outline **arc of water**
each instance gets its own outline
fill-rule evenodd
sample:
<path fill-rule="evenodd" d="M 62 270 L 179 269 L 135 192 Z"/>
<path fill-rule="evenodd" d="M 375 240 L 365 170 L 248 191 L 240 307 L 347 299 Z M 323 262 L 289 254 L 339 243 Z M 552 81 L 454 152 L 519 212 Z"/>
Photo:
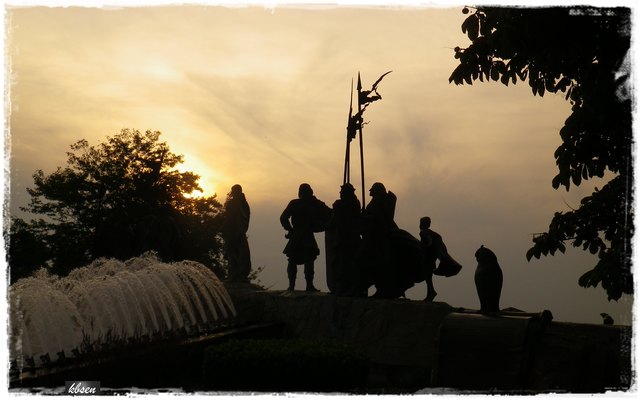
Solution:
<path fill-rule="evenodd" d="M 16 295 L 15 290 L 10 290 L 9 294 L 10 304 L 10 326 L 12 334 L 12 340 L 10 350 L 14 359 L 18 358 L 22 362 L 24 357 L 19 357 L 19 355 L 27 355 L 32 354 L 32 349 L 29 332 L 26 328 L 24 311 L 21 299 Z"/>
<path fill-rule="evenodd" d="M 93 315 L 94 321 L 99 321 L 98 325 L 100 328 L 96 336 L 92 336 L 91 339 L 95 340 L 104 339 L 114 331 L 118 325 L 118 318 L 114 311 L 113 300 L 109 294 L 107 289 L 103 283 L 104 279 L 100 278 L 92 279 L 84 283 L 87 287 L 87 297 L 92 299 L 98 311 Z"/>
<path fill-rule="evenodd" d="M 146 256 L 125 262 L 113 260 L 98 260 L 86 267 L 76 269 L 64 279 L 41 274 L 36 277 L 21 280 L 11 286 L 9 294 L 11 301 L 11 340 L 12 358 L 19 362 L 20 351 L 27 357 L 33 357 L 36 364 L 40 361 L 37 356 L 47 353 L 54 357 L 57 351 L 82 348 L 83 332 L 91 345 L 108 338 L 123 339 L 145 333 L 160 333 L 179 328 L 200 332 L 219 320 L 236 314 L 235 308 L 227 291 L 213 272 L 202 264 L 191 262 L 168 264 L 160 262 L 157 257 Z"/>
<path fill-rule="evenodd" d="M 217 289 L 217 293 L 225 304 L 228 309 L 229 309 L 233 316 L 237 316 L 237 312 L 230 296 L 226 289 L 222 284 L 219 279 L 217 279 L 213 282 Z"/>
<path fill-rule="evenodd" d="M 129 309 L 121 287 L 117 283 L 116 279 L 112 278 L 107 280 L 103 280 L 100 285 L 101 289 L 101 295 L 105 303 L 109 305 L 108 312 L 114 322 L 109 328 L 104 339 L 107 340 L 106 344 L 111 344 L 109 341 L 122 339 L 130 335 L 135 331 L 132 320 L 129 316 Z"/>
<path fill-rule="evenodd" d="M 184 287 L 179 284 L 179 280 L 177 276 L 179 269 L 172 265 L 163 264 L 163 265 L 157 267 L 158 274 L 164 283 L 169 289 L 174 296 L 176 302 L 170 302 L 181 322 L 180 327 L 184 327 L 185 325 L 182 309 L 192 322 L 194 320 L 193 313 L 191 309 L 191 306 L 185 296 Z"/>
<path fill-rule="evenodd" d="M 22 309 L 20 310 L 24 317 L 24 322 L 23 326 L 29 337 L 33 353 L 29 354 L 43 354 L 46 347 L 45 345 L 43 336 L 38 333 L 42 332 L 46 332 L 46 327 L 42 318 L 38 318 L 37 316 L 42 315 L 41 311 L 41 305 L 26 293 L 23 296 L 22 292 L 14 294 L 18 297 L 18 301 Z"/>
<path fill-rule="evenodd" d="M 191 325 L 194 326 L 197 324 L 194 307 L 190 299 L 188 288 L 181 279 L 182 269 L 172 266 L 164 270 L 168 273 L 162 274 L 165 279 L 166 284 L 171 287 L 176 296 L 183 314 L 187 316 Z"/>
<path fill-rule="evenodd" d="M 180 309 L 179 304 L 176 300 L 175 296 L 180 295 L 180 291 L 176 292 L 176 288 L 174 285 L 175 273 L 175 269 L 171 266 L 167 264 L 159 264 L 154 267 L 160 280 L 165 286 L 167 290 L 165 298 L 170 309 L 177 324 L 174 328 L 185 328 L 185 319 Z M 167 295 L 171 292 L 171 296 Z"/>
<path fill-rule="evenodd" d="M 194 284 L 195 289 L 196 287 L 196 292 L 201 299 L 203 299 L 207 307 L 206 310 L 213 314 L 213 319 L 218 321 L 218 314 L 215 306 L 210 294 L 207 290 L 204 284 L 204 276 L 200 273 L 199 269 L 189 266 L 188 268 L 191 273 L 188 276 Z"/>
<path fill-rule="evenodd" d="M 186 269 L 180 269 L 178 275 L 181 280 L 183 285 L 188 293 L 188 298 L 190 303 L 197 313 L 198 313 L 199 319 L 202 323 L 206 322 L 208 317 L 202 301 L 201 300 L 198 295 L 198 291 L 190 278 L 187 273 Z"/>
<path fill-rule="evenodd" d="M 57 349 L 54 349 L 56 353 L 63 351 L 70 352 L 74 344 L 80 339 L 81 323 L 79 320 L 80 317 L 76 307 L 65 294 L 52 288 L 50 292 L 51 297 L 51 301 L 47 303 L 49 311 L 49 321 L 53 324 L 49 326 L 57 326 L 59 329 L 49 330 L 50 334 L 53 334 L 56 339 Z"/>
<path fill-rule="evenodd" d="M 80 322 L 77 310 L 67 296 L 57 290 L 47 282 L 33 278 L 25 281 L 13 288 L 10 292 L 12 319 L 15 328 L 19 329 L 21 340 L 15 344 L 21 346 L 14 348 L 14 359 L 18 357 L 18 352 L 27 357 L 37 354 L 44 354 L 48 353 L 52 356 L 61 351 L 69 351 L 73 348 L 73 344 L 80 339 Z M 35 364 L 39 364 L 40 360 L 34 359 Z"/>
<path fill-rule="evenodd" d="M 123 316 L 126 329 L 126 337 L 134 337 L 142 330 L 144 323 L 144 318 L 141 318 L 140 302 L 137 299 L 137 294 L 131 291 L 128 282 L 122 279 L 122 275 L 127 271 L 122 271 L 115 274 L 112 285 L 114 287 L 113 291 L 120 293 L 115 293 L 118 302 L 123 309 Z"/>
<path fill-rule="evenodd" d="M 142 303 L 140 308 L 143 308 L 142 317 L 144 321 L 144 331 L 142 332 L 148 334 L 159 331 L 159 324 L 154 311 L 152 302 L 139 274 L 131 271 L 126 271 L 126 275 L 131 281 L 132 290 L 137 294 L 137 299 Z"/>
<path fill-rule="evenodd" d="M 170 331 L 173 327 L 172 323 L 171 318 L 168 311 L 168 303 L 166 298 L 168 289 L 162 280 L 156 275 L 149 272 L 153 272 L 153 269 L 143 269 L 145 275 L 144 278 L 149 280 L 156 289 L 150 294 L 158 306 L 158 310 L 163 318 L 165 324 L 164 327 L 161 327 L 161 331 L 165 330 Z"/>
<path fill-rule="evenodd" d="M 196 269 L 197 269 L 206 276 L 205 282 L 208 282 L 216 288 L 216 293 L 222 300 L 226 306 L 229 311 L 235 316 L 237 313 L 235 307 L 229 294 L 224 286 L 220 280 L 210 269 L 205 267 L 201 264 L 197 264 L 189 261 L 184 261 Z"/>
<path fill-rule="evenodd" d="M 226 307 L 219 294 L 219 291 L 214 282 L 209 281 L 205 281 L 203 285 L 209 294 L 210 298 L 215 301 L 221 313 L 223 318 L 226 319 L 229 317 L 229 314 Z M 203 273 L 204 277 L 207 275 Z"/>
<path fill-rule="evenodd" d="M 192 268 L 198 272 L 203 277 L 202 281 L 205 282 L 205 288 L 207 289 L 218 305 L 225 319 L 230 316 L 227 312 L 227 308 L 232 311 L 233 315 L 237 314 L 230 298 L 225 298 L 225 295 L 229 296 L 226 290 L 212 271 L 206 268 L 200 266 L 192 265 Z"/>
<path fill-rule="evenodd" d="M 141 294 L 133 288 L 135 275 L 127 271 L 121 271 L 114 276 L 122 290 L 128 308 L 131 311 L 133 315 L 128 317 L 132 320 L 133 330 L 129 332 L 130 337 L 134 337 L 139 335 L 143 332 L 147 331 L 147 322 L 142 309 L 144 302 L 141 298 Z"/>
<path fill-rule="evenodd" d="M 95 299 L 88 292 L 88 288 L 81 285 L 76 285 L 71 287 L 69 294 L 70 299 L 76 306 L 83 319 L 83 330 L 91 337 L 96 337 L 106 330 L 106 328 L 103 324 L 103 318 L 95 318 L 102 312 L 99 306 L 95 303 Z"/>

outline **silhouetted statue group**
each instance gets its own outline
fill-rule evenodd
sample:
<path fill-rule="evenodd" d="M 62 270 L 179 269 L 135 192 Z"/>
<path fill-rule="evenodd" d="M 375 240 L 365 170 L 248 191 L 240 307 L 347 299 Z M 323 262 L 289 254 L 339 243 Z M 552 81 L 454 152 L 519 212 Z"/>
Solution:
<path fill-rule="evenodd" d="M 290 201 L 280 216 L 280 223 L 286 231 L 285 236 L 288 240 L 283 252 L 287 257 L 288 291 L 295 291 L 298 265 L 303 265 L 307 292 L 316 292 L 314 264 L 320 252 L 314 233 L 325 232 L 327 286 L 332 294 L 353 297 L 367 297 L 369 288 L 375 287 L 374 298 L 393 298 L 404 297 L 406 290 L 423 280 L 427 286 L 425 301 L 433 301 L 437 294 L 433 282 L 433 275 L 449 277 L 458 274 L 462 267 L 449 254 L 440 234 L 432 230 L 430 217 L 422 217 L 419 222 L 420 240 L 398 226 L 394 221 L 397 197 L 380 182 L 372 184 L 369 193 L 372 199 L 363 210 L 350 182 L 341 186 L 339 197 L 330 208 L 315 196 L 312 187 L 307 183 L 300 184 L 297 198 Z M 228 281 L 239 282 L 248 282 L 251 268 L 250 253 L 246 234 L 249 225 L 250 209 L 240 185 L 234 185 L 225 203 L 224 222 L 222 228 L 225 254 L 229 269 Z M 482 245 L 475 254 L 478 264 L 475 274 L 475 282 L 483 313 L 498 311 L 503 276 L 495 254 Z"/>
<path fill-rule="evenodd" d="M 376 182 L 370 189 L 371 200 L 363 211 L 350 182 L 341 186 L 339 199 L 334 202 L 331 209 L 315 197 L 311 188 L 307 183 L 300 185 L 299 198 L 291 201 L 280 217 L 280 221 L 287 233 L 288 242 L 284 250 L 288 260 L 289 291 L 295 290 L 297 265 L 304 264 L 307 291 L 317 291 L 313 284 L 314 274 L 314 262 L 319 252 L 313 233 L 324 231 L 327 263 L 327 285 L 331 293 L 341 296 L 366 297 L 370 287 L 375 286 L 375 298 L 391 298 L 404 297 L 405 291 L 418 282 L 426 281 L 428 289 L 426 300 L 431 302 L 436 296 L 431 276 L 441 270 L 446 272 L 446 276 L 454 275 L 462 268 L 447 252 L 440 235 L 429 229 L 430 221 L 428 217 L 421 219 L 421 240 L 416 239 L 408 232 L 399 228 L 394 220 L 397 198 L 393 192 L 387 190 L 382 183 Z M 437 272 L 435 266 L 437 260 L 441 261 Z"/>

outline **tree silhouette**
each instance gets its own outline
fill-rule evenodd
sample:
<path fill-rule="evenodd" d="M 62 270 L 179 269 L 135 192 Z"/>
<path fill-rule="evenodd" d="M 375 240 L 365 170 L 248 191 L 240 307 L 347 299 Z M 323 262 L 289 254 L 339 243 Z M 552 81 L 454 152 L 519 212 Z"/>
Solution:
<path fill-rule="evenodd" d="M 533 8 L 465 7 L 462 12 L 469 15 L 462 24 L 462 30 L 472 42 L 467 48 L 455 47 L 455 57 L 460 62 L 448 80 L 458 85 L 475 81 L 499 81 L 506 86 L 527 80 L 534 95 L 542 96 L 546 93 L 563 93 L 572 106 L 572 112 L 559 132 L 562 142 L 554 154 L 559 173 L 551 181 L 553 188 L 576 186 L 593 177 L 612 177 L 604 186 L 582 200 L 579 209 L 564 212 L 556 212 L 551 221 L 548 231 L 534 236 L 532 248 L 526 253 L 527 259 L 566 250 L 565 242 L 598 255 L 599 261 L 592 269 L 580 277 L 579 284 L 584 287 L 602 285 L 610 299 L 619 299 L 623 293 L 633 293 L 633 282 L 631 271 L 631 238 L 633 231 L 632 183 L 633 179 L 632 156 L 632 119 L 629 89 L 630 8 Z"/>
<path fill-rule="evenodd" d="M 21 219 L 14 219 L 11 224 L 9 234 L 9 240 L 7 248 L 8 252 L 8 257 L 11 261 L 10 276 L 10 282 L 12 283 L 21 278 L 27 277 L 37 270 L 41 266 L 45 265 L 50 256 L 47 246 L 43 238 L 40 224 L 36 223 L 29 224 Z"/>
<path fill-rule="evenodd" d="M 12 246 L 22 237 L 39 243 L 40 253 L 48 256 L 48 264 L 54 273 L 63 275 L 72 269 L 99 257 L 129 258 L 147 251 L 154 251 L 165 261 L 188 259 L 201 262 L 220 273 L 221 247 L 219 238 L 221 205 L 214 196 L 193 198 L 184 196 L 200 189 L 198 182 L 199 176 L 191 172 L 179 172 L 174 168 L 183 161 L 183 156 L 172 153 L 165 142 L 159 142 L 160 132 L 123 129 L 120 133 L 95 146 L 90 146 L 86 140 L 75 142 L 67 154 L 67 165 L 48 175 L 39 169 L 33 175 L 34 187 L 27 190 L 31 197 L 29 205 L 21 209 L 38 216 L 31 221 L 13 220 L 14 233 L 19 232 L 21 236 L 11 235 L 8 265 L 12 268 L 27 268 L 24 264 L 29 262 L 21 248 Z"/>

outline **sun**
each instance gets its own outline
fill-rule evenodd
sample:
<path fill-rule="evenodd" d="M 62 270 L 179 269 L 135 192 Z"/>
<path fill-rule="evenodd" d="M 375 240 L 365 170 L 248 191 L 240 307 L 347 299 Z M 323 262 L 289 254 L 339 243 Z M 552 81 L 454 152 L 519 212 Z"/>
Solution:
<path fill-rule="evenodd" d="M 220 173 L 210 166 L 200 161 L 195 157 L 184 154 L 184 161 L 175 169 L 180 172 L 191 172 L 199 176 L 198 183 L 202 190 L 197 190 L 190 193 L 183 193 L 184 197 L 189 198 L 209 197 L 217 194 L 217 182 L 219 182 L 221 178 Z"/>
<path fill-rule="evenodd" d="M 185 198 L 190 199 L 194 199 L 206 197 L 209 197 L 209 195 L 206 195 L 205 192 L 197 190 L 192 191 L 194 192 L 188 193 L 182 193 L 182 196 Z"/>

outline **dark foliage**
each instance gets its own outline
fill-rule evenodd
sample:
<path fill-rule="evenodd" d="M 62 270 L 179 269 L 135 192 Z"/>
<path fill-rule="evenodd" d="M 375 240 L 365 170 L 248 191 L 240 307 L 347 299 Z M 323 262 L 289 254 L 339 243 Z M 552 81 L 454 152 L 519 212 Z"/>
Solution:
<path fill-rule="evenodd" d="M 10 281 L 14 282 L 19 279 L 29 276 L 41 266 L 45 264 L 49 257 L 50 252 L 43 238 L 42 227 L 41 221 L 35 221 L 30 224 L 21 219 L 14 219 L 10 227 L 8 247 L 8 259 L 13 260 L 10 272 Z"/>
<path fill-rule="evenodd" d="M 363 389 L 367 377 L 368 365 L 364 356 L 353 348 L 343 343 L 328 340 L 280 339 L 250 339 L 231 341 L 211 346 L 205 350 L 203 370 L 205 386 L 212 389 L 221 390 L 262 391 L 272 392 L 295 391 L 335 391 L 356 392 Z"/>
<path fill-rule="evenodd" d="M 219 236 L 221 205 L 214 196 L 194 198 L 184 196 L 200 189 L 197 175 L 191 172 L 179 172 L 174 168 L 183 161 L 183 157 L 172 153 L 165 142 L 159 142 L 160 132 L 130 130 L 126 129 L 97 146 L 90 146 L 85 139 L 71 145 L 71 151 L 67 153 L 67 165 L 48 175 L 39 169 L 34 175 L 34 187 L 27 189 L 31 197 L 30 204 L 22 209 L 39 217 L 31 222 L 13 219 L 9 243 L 9 265 L 15 277 L 23 276 L 37 266 L 48 266 L 54 274 L 64 275 L 74 268 L 85 265 L 95 258 L 106 257 L 125 259 L 137 256 L 147 251 L 154 251 L 165 261 L 188 259 L 200 262 L 214 269 L 221 277 L 221 248 Z"/>
<path fill-rule="evenodd" d="M 572 111 L 560 133 L 562 142 L 554 154 L 559 173 L 551 181 L 553 188 L 576 186 L 593 177 L 614 177 L 600 189 L 583 199 L 579 209 L 555 214 L 547 231 L 533 238 L 534 245 L 527 253 L 527 259 L 566 250 L 565 241 L 599 256 L 598 264 L 579 279 L 579 285 L 586 287 L 602 285 L 610 299 L 619 299 L 623 293 L 633 293 L 630 240 L 633 233 L 632 183 L 633 179 L 632 154 L 632 102 L 629 92 L 628 54 L 630 46 L 630 10 L 626 8 L 531 8 L 465 7 L 462 13 L 469 14 L 461 26 L 472 43 L 466 48 L 455 47 L 455 56 L 460 62 L 448 80 L 457 84 L 471 84 L 475 81 L 498 81 L 507 86 L 520 81 L 528 82 L 533 94 L 543 97 L 545 93 L 562 93 L 572 105 Z"/>

